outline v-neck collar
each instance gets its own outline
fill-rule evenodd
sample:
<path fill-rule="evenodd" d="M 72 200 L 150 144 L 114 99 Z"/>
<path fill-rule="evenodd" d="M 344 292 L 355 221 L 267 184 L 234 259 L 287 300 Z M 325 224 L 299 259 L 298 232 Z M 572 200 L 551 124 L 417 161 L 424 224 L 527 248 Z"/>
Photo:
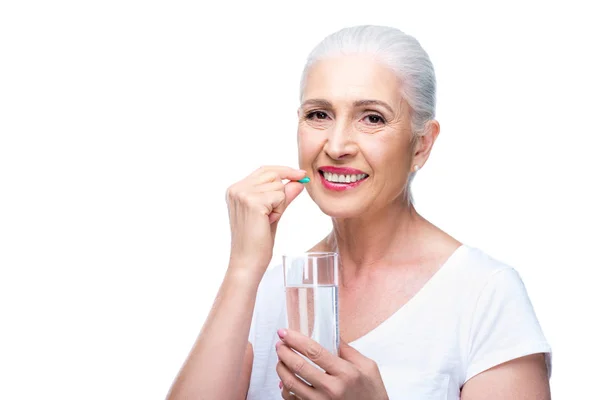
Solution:
<path fill-rule="evenodd" d="M 422 287 L 403 305 L 391 315 L 378 325 L 360 337 L 349 343 L 348 344 L 353 347 L 360 346 L 364 343 L 373 342 L 380 332 L 385 331 L 387 325 L 391 324 L 395 320 L 399 318 L 416 305 L 420 300 L 426 296 L 427 292 L 431 291 L 436 282 L 439 281 L 446 272 L 457 260 L 462 253 L 467 250 L 467 246 L 465 244 L 461 244 L 448 258 L 442 265 Z"/>

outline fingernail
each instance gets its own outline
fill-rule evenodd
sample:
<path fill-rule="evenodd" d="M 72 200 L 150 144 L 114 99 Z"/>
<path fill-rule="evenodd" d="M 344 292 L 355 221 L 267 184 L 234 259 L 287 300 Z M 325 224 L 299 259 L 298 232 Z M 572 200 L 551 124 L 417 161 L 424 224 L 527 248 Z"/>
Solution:
<path fill-rule="evenodd" d="M 283 385 L 281 381 L 279 383 L 279 388 L 282 389 Z"/>
<path fill-rule="evenodd" d="M 279 337 L 282 339 L 287 335 L 287 330 L 285 329 L 279 329 L 277 332 Z"/>
<path fill-rule="evenodd" d="M 282 344 L 282 343 L 281 341 L 277 341 L 276 345 L 275 346 L 277 351 L 279 348 Z"/>

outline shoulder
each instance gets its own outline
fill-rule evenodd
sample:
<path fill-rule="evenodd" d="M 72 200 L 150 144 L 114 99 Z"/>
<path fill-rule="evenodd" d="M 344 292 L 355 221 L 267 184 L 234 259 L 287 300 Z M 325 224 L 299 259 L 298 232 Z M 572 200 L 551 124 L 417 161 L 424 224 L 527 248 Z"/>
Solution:
<path fill-rule="evenodd" d="M 466 368 L 464 377 L 467 381 L 472 377 L 492 367 L 517 358 L 537 353 L 545 353 L 548 371 L 550 375 L 551 361 L 551 349 L 544 335 L 522 279 L 515 268 L 492 257 L 479 249 L 466 247 L 458 269 L 462 280 L 473 284 L 462 287 L 468 292 L 469 304 L 466 311 L 468 325 L 463 338 L 466 342 L 465 348 Z"/>
<path fill-rule="evenodd" d="M 457 274 L 464 283 L 463 289 L 467 289 L 473 295 L 472 300 L 475 300 L 474 306 L 481 308 L 491 307 L 491 303 L 514 303 L 517 299 L 521 299 L 521 305 L 525 305 L 529 306 L 529 300 L 525 286 L 518 271 L 512 266 L 493 257 L 478 248 L 463 245 L 462 254 L 457 265 Z"/>
<path fill-rule="evenodd" d="M 494 287 L 505 288 L 507 291 L 523 285 L 519 274 L 514 267 L 493 257 L 487 253 L 477 248 L 466 245 L 462 245 L 453 256 L 452 268 L 454 272 L 448 279 L 454 279 L 456 285 L 473 294 L 477 295 L 487 288 Z"/>
<path fill-rule="evenodd" d="M 490 277 L 502 271 L 510 269 L 514 269 L 513 267 L 481 250 L 481 249 L 467 245 L 462 245 L 459 251 L 461 251 L 460 264 L 465 273 L 471 274 L 478 278 L 485 279 Z"/>

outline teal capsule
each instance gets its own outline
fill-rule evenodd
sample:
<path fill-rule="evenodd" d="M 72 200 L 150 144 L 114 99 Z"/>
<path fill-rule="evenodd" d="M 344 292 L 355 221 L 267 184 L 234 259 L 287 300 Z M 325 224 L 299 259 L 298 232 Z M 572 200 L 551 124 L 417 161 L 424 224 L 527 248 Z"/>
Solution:
<path fill-rule="evenodd" d="M 304 177 L 306 178 L 303 178 L 297 181 L 300 183 L 304 183 L 303 184 L 310 182 L 310 178 L 308 177 Z"/>

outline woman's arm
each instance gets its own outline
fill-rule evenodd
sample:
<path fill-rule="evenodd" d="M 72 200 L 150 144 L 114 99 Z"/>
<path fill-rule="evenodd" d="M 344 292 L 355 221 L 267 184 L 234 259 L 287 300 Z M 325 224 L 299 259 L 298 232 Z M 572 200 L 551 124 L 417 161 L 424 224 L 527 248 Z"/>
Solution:
<path fill-rule="evenodd" d="M 259 284 L 272 256 L 277 224 L 286 208 L 303 191 L 303 184 L 294 181 L 307 176 L 305 171 L 278 166 L 260 168 L 227 190 L 227 196 L 231 233 L 231 243 L 230 264 L 208 317 L 188 357 L 175 380 L 167 397 L 168 400 L 215 400 L 226 400 L 243 399 L 247 391 L 252 365 L 252 348 L 248 349 L 248 337 Z M 290 181 L 285 185 L 282 180 Z"/>
<path fill-rule="evenodd" d="M 245 399 L 250 377 L 252 362 L 252 350 L 248 338 L 258 285 L 256 274 L 244 274 L 245 268 L 231 268 L 228 271 L 201 332 L 170 390 L 167 400 L 190 399 Z"/>
<path fill-rule="evenodd" d="M 245 400 L 247 397 L 251 376 L 253 361 L 253 349 L 252 344 L 248 341 L 247 345 L 243 363 L 242 368 L 240 383 L 238 386 L 238 392 L 234 399 L 238 400 Z"/>
<path fill-rule="evenodd" d="M 543 354 L 538 353 L 512 360 L 489 369 L 475 376 L 466 382 L 461 393 L 461 400 L 550 400 L 551 396 L 547 370 Z"/>

